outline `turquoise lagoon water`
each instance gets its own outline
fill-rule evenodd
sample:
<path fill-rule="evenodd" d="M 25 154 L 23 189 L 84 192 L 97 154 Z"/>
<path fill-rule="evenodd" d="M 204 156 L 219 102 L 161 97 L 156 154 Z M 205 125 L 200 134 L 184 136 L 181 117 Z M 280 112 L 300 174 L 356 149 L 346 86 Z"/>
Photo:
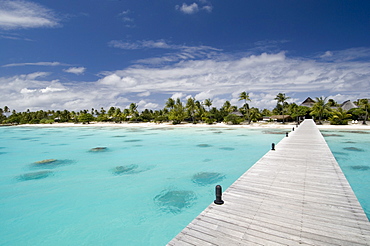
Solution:
<path fill-rule="evenodd" d="M 353 131 L 323 130 L 321 131 L 331 150 L 358 199 L 368 218 L 370 221 L 370 130 L 363 130 Z"/>
<path fill-rule="evenodd" d="M 0 127 L 0 245 L 165 245 L 214 200 L 214 188 L 216 184 L 222 184 L 224 190 L 228 187 L 271 148 L 271 143 L 278 143 L 285 135 L 285 130 L 266 130 L 205 128 L 147 128 L 95 127 L 90 126 L 69 128 L 53 127 Z M 35 163 L 49 158 L 49 163 Z"/>
<path fill-rule="evenodd" d="M 55 127 L 0 127 L 0 245 L 164 245 L 179 232 L 214 200 L 214 185 L 221 184 L 224 190 L 269 150 L 272 142 L 277 143 L 285 136 L 285 130 L 198 128 L 138 128 L 88 127 L 59 128 Z M 369 218 L 370 212 L 370 171 L 369 156 L 370 138 L 369 131 L 322 131 L 337 160 Z M 56 159 L 48 163 L 34 163 L 46 159 Z M 91 149 L 97 147 L 106 147 L 101 149 Z"/>

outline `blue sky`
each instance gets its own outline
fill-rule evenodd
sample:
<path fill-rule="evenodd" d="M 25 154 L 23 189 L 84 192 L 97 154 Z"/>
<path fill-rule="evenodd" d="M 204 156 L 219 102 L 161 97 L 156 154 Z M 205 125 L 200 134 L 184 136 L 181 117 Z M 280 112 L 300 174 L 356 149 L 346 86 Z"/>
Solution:
<path fill-rule="evenodd" d="M 185 99 L 191 96 L 201 101 L 207 98 L 213 99 L 213 106 L 221 107 L 226 99 L 239 106 L 238 95 L 243 91 L 250 92 L 251 106 L 272 109 L 276 104 L 274 97 L 281 92 L 291 97 L 290 102 L 300 103 L 307 97 L 326 96 L 340 102 L 370 97 L 370 1 L 353 0 L 349 1 L 335 0 L 235 0 L 231 1 L 213 0 L 58 0 L 52 1 L 0 0 L 0 107 L 7 106 L 18 111 L 48 109 L 63 110 L 76 110 L 115 106 L 125 108 L 132 102 L 137 103 L 140 109 L 161 109 L 169 97 Z"/>

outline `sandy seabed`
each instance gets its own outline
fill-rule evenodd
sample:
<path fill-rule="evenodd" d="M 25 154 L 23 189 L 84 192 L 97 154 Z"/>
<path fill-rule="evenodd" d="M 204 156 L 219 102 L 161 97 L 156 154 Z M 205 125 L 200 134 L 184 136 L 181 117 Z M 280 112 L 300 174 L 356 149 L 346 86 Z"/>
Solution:
<path fill-rule="evenodd" d="M 159 127 L 157 128 L 166 127 L 205 127 L 212 128 L 216 127 L 223 128 L 251 128 L 249 129 L 258 128 L 264 128 L 287 129 L 291 129 L 297 125 L 290 122 L 285 124 L 279 123 L 270 123 L 262 122 L 252 123 L 249 125 L 230 125 L 223 123 L 209 124 L 199 123 L 197 124 L 185 123 L 174 125 L 170 123 L 127 123 L 129 122 L 119 123 L 92 122 L 89 124 L 62 123 L 44 124 L 31 124 L 17 125 L 20 126 L 43 127 L 87 127 L 91 126 L 104 127 Z M 321 125 L 316 125 L 320 129 L 345 130 L 370 130 L 370 122 L 368 122 L 368 125 L 363 125 L 362 123 L 343 125 L 331 125 L 325 123 Z"/>

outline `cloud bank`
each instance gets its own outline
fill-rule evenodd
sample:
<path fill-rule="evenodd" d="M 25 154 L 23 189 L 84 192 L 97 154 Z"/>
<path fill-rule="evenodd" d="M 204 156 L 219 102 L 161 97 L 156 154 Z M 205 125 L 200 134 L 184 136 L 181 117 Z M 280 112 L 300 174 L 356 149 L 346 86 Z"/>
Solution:
<path fill-rule="evenodd" d="M 290 102 L 300 103 L 307 97 L 328 96 L 340 101 L 349 99 L 354 100 L 361 98 L 370 98 L 370 62 L 361 60 L 366 54 L 370 56 L 370 49 L 359 48 L 342 51 L 332 51 L 319 54 L 310 58 L 289 57 L 287 52 L 251 54 L 227 54 L 219 52 L 210 56 L 204 56 L 197 54 L 205 51 L 202 49 L 195 49 L 190 53 L 195 59 L 189 58 L 162 63 L 160 59 L 168 59 L 158 57 L 158 63 L 154 64 L 137 62 L 136 64 L 121 70 L 102 72 L 96 81 L 74 83 L 47 79 L 51 74 L 42 71 L 10 77 L 0 77 L 0 85 L 3 90 L 3 95 L 1 103 L 11 108 L 15 107 L 19 110 L 32 109 L 64 109 L 75 110 L 115 106 L 126 107 L 132 102 L 138 103 L 140 109 L 147 108 L 155 109 L 163 107 L 165 102 L 169 97 L 186 99 L 190 95 L 201 101 L 207 98 L 213 99 L 213 106 L 221 107 L 225 100 L 229 100 L 236 105 L 241 106 L 242 102 L 238 102 L 238 94 L 243 91 L 249 92 L 252 101 L 250 105 L 255 107 L 272 109 L 276 104 L 274 97 L 281 92 L 291 97 Z M 78 74 L 83 73 L 84 67 L 66 69 Z M 178 50 L 179 55 L 184 51 Z"/>

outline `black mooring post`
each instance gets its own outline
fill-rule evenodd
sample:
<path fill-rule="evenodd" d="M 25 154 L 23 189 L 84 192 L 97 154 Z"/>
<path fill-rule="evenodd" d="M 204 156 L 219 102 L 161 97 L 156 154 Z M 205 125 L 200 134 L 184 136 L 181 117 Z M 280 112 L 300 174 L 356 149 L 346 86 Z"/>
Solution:
<path fill-rule="evenodd" d="M 275 150 L 275 143 L 272 143 L 272 145 L 271 150 Z"/>
<path fill-rule="evenodd" d="M 288 132 L 286 132 L 286 137 L 288 137 Z"/>
<path fill-rule="evenodd" d="M 292 130 L 293 131 L 296 129 L 293 127 Z"/>
<path fill-rule="evenodd" d="M 220 205 L 224 204 L 224 201 L 222 199 L 222 187 L 220 185 L 216 185 L 215 189 L 216 199 L 215 201 L 214 199 L 214 203 L 218 205 Z"/>

